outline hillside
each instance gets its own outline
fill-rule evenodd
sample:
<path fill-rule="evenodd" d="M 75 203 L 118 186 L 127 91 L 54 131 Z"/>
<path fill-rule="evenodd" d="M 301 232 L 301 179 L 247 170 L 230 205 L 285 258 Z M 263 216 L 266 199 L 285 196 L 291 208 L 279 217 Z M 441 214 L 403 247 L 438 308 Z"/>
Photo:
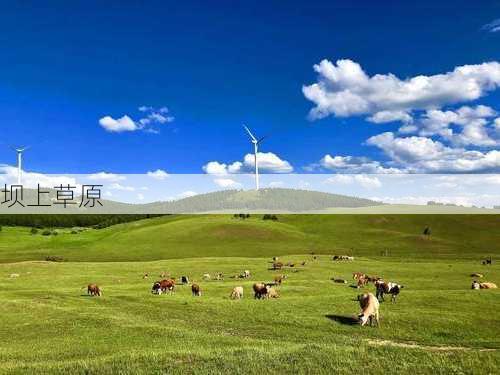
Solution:
<path fill-rule="evenodd" d="M 262 215 L 254 215 L 244 220 L 235 218 L 231 215 L 176 215 L 160 217 L 116 225 L 103 229 L 87 229 L 73 235 L 70 229 L 60 229 L 58 236 L 31 235 L 30 228 L 18 227 L 4 227 L 0 233 L 0 262 L 35 260 L 43 260 L 48 255 L 60 256 L 69 261 L 144 261 L 177 258 L 235 256 L 267 257 L 285 254 L 303 254 L 312 251 L 325 254 L 344 253 L 360 256 L 386 256 L 398 258 L 459 258 L 475 259 L 486 256 L 500 254 L 500 215 L 278 215 L 278 221 L 262 220 Z M 427 225 L 433 230 L 429 239 L 421 234 Z"/>

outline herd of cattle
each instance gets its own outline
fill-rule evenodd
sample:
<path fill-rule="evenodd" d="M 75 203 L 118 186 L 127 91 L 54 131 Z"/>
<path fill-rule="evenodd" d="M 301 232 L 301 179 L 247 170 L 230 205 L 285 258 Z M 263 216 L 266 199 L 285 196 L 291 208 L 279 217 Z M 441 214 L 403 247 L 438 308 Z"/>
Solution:
<path fill-rule="evenodd" d="M 379 303 L 384 301 L 384 295 L 390 295 L 392 303 L 396 302 L 396 298 L 400 293 L 404 286 L 393 282 L 387 282 L 378 276 L 370 276 L 361 272 L 353 272 L 352 277 L 355 282 L 353 286 L 358 289 L 366 287 L 369 283 L 373 283 L 375 290 L 375 295 L 372 293 L 366 293 L 358 295 L 357 299 L 361 308 L 361 311 L 358 316 L 358 321 L 362 326 L 369 322 L 372 326 L 375 322 L 379 327 Z M 280 297 L 276 288 L 289 276 L 283 274 L 274 276 L 273 282 L 263 283 L 265 282 L 254 283 L 252 287 L 255 299 L 261 299 L 278 298 Z M 165 278 L 159 281 L 155 281 L 152 286 L 151 293 L 158 295 L 174 292 L 176 285 L 176 278 Z M 472 284 L 472 289 L 493 289 L 497 288 L 496 284 L 489 282 L 479 282 L 475 279 Z M 237 286 L 232 289 L 229 299 L 238 300 L 243 298 L 244 291 L 243 286 Z M 93 296 L 101 296 L 102 292 L 101 288 L 95 284 L 89 284 L 87 288 L 88 295 Z M 225 276 L 221 273 L 217 273 L 214 277 L 207 273 L 202 276 L 203 281 L 208 281 L 212 279 L 223 281 Z M 202 292 L 199 284 L 191 283 L 191 287 L 192 295 L 196 297 L 201 296 Z M 237 275 L 230 276 L 230 278 L 248 279 L 252 276 L 249 270 L 245 270 Z M 334 261 L 351 261 L 355 259 L 352 256 L 336 255 L 331 259 Z M 282 269 L 284 264 L 278 261 L 278 257 L 273 257 L 271 270 Z M 181 276 L 180 280 L 183 285 L 190 284 L 188 276 Z M 347 284 L 348 280 L 337 278 L 332 278 L 332 282 Z M 469 276 L 476 278 L 482 278 L 484 275 L 480 273 L 474 273 Z M 285 265 L 291 268 L 296 266 L 290 262 Z M 162 273 L 159 277 L 166 277 L 167 273 Z M 149 274 L 144 274 L 143 279 L 148 278 Z M 305 261 L 300 263 L 303 266 L 307 265 Z M 314 255 L 313 260 L 318 259 Z M 491 264 L 491 258 L 488 263 Z"/>

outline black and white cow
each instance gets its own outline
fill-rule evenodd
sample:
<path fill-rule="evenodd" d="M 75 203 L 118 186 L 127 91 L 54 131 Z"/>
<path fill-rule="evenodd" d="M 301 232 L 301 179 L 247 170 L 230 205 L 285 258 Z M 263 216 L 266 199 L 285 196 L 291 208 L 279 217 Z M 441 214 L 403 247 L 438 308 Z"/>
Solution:
<path fill-rule="evenodd" d="M 384 301 L 384 294 L 391 294 L 391 300 L 392 302 L 396 302 L 396 298 L 399 294 L 403 286 L 396 283 L 391 282 L 387 282 L 387 283 L 381 280 L 379 280 L 375 282 L 376 290 L 376 296 L 379 301 Z"/>

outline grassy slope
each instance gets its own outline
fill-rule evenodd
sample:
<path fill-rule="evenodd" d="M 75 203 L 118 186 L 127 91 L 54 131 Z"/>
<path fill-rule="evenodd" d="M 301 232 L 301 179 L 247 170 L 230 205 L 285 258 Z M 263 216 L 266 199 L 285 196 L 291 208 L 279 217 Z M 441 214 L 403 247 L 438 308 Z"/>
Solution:
<path fill-rule="evenodd" d="M 500 216 L 349 215 L 281 216 L 279 222 L 265 222 L 255 217 L 247 221 L 236 220 L 227 215 L 213 216 L 182 216 L 151 219 L 73 235 L 68 232 L 55 236 L 30 235 L 28 228 L 4 228 L 0 234 L 0 352 L 0 373 L 38 372 L 81 373 L 161 373 L 218 372 L 273 373 L 296 372 L 349 374 L 361 371 L 370 363 L 370 373 L 445 373 L 456 372 L 495 373 L 500 365 L 500 316 L 498 312 L 499 290 L 471 291 L 469 273 L 484 272 L 486 280 L 500 284 L 500 266 L 486 267 L 479 264 L 479 257 L 500 254 Z M 382 328 L 376 329 L 342 324 L 342 317 L 350 317 L 358 311 L 355 289 L 328 281 L 332 276 L 348 278 L 353 271 L 362 271 L 402 283 L 406 286 L 397 304 L 382 303 Z M 333 263 L 327 254 L 312 262 L 310 255 L 284 255 L 283 260 L 308 260 L 308 264 L 297 272 L 288 271 L 290 278 L 281 288 L 282 299 L 269 301 L 255 301 L 249 297 L 251 284 L 256 281 L 269 281 L 276 272 L 267 271 L 269 256 L 284 254 L 305 254 L 312 250 L 319 254 L 352 253 L 358 257 L 355 262 Z M 204 292 L 200 299 L 192 298 L 188 287 L 181 287 L 174 296 L 153 296 L 149 293 L 151 282 L 165 269 L 175 276 L 186 274 L 198 282 L 204 272 L 237 273 L 249 268 L 254 276 L 248 281 L 200 282 Z M 87 298 L 80 287 L 94 281 L 104 287 L 104 297 Z M 231 301 L 226 298 L 233 285 L 244 285 L 246 297 L 243 301 Z M 63 256 L 71 262 L 11 262 L 43 259 L 47 254 Z M 432 240 L 425 240 L 419 235 L 427 224 L 433 231 Z M 388 249 L 391 257 L 379 257 L 380 251 Z M 141 277 L 146 271 L 153 276 L 145 281 Z M 400 347 L 413 342 L 416 348 Z M 8 276 L 13 273 L 21 274 L 17 279 Z"/>
<path fill-rule="evenodd" d="M 46 255 L 57 255 L 71 261 L 136 261 L 213 256 L 244 256 L 261 257 L 284 254 L 300 254 L 312 251 L 325 254 L 342 253 L 365 256 L 378 256 L 385 250 L 391 257 L 418 258 L 447 258 L 451 257 L 477 259 L 484 256 L 500 254 L 500 215 L 280 215 L 280 222 L 263 221 L 258 216 L 242 221 L 227 215 L 202 216 L 178 216 L 158 218 L 123 224 L 100 230 L 91 230 L 78 234 L 70 234 L 68 229 L 57 236 L 30 235 L 28 228 L 4 228 L 0 235 L 0 262 L 31 260 L 43 260 Z M 430 240 L 422 238 L 421 234 L 426 225 L 430 225 L 433 233 Z"/>
<path fill-rule="evenodd" d="M 454 372 L 494 373 L 500 364 L 500 317 L 497 313 L 499 291 L 471 291 L 469 273 L 474 270 L 486 270 L 475 262 L 455 262 L 449 266 L 440 262 L 428 262 L 418 265 L 361 259 L 351 263 L 334 263 L 325 255 L 294 272 L 288 269 L 289 278 L 281 288 L 280 300 L 256 301 L 250 298 L 251 284 L 256 280 L 269 280 L 275 272 L 267 270 L 267 260 L 259 258 L 206 258 L 154 262 L 60 263 L 30 262 L 0 265 L 0 312 L 2 319 L 0 330 L 0 372 L 58 372 L 63 373 L 106 372 L 111 373 L 208 372 L 271 373 L 275 372 L 346 373 L 358 372 L 370 362 L 370 373 L 433 372 L 449 373 Z M 381 307 L 381 329 L 353 326 L 340 322 L 358 312 L 355 289 L 328 281 L 333 275 L 348 278 L 353 269 L 380 274 L 404 283 L 406 288 L 396 304 L 383 303 Z M 233 280 L 201 282 L 203 297 L 191 298 L 189 287 L 180 287 L 173 296 L 152 296 L 149 292 L 151 281 L 141 279 L 144 272 L 156 275 L 165 270 L 177 275 L 187 274 L 199 282 L 203 272 L 233 274 L 245 268 L 253 272 L 253 279 L 248 281 Z M 80 288 L 91 280 L 103 285 L 104 295 L 100 298 L 86 297 Z M 244 285 L 246 296 L 242 301 L 230 301 L 227 296 L 234 285 Z M 488 280 L 500 283 L 500 268 L 496 264 L 486 271 Z M 283 258 L 296 261 L 311 258 L 305 255 Z M 414 348 L 399 347 L 406 343 L 417 344 Z M 20 278 L 10 279 L 8 274 L 20 273 Z"/>

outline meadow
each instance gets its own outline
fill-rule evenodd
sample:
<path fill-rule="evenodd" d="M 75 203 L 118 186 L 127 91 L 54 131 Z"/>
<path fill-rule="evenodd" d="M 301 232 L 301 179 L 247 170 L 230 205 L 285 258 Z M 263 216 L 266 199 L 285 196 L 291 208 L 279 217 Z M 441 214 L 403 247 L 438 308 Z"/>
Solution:
<path fill-rule="evenodd" d="M 99 230 L 88 229 L 76 234 L 61 228 L 57 236 L 32 235 L 29 228 L 3 227 L 0 236 L 0 373 L 251 373 L 350 373 L 362 371 L 369 373 L 497 373 L 500 366 L 500 322 L 498 290 L 471 291 L 471 272 L 485 273 L 484 280 L 500 284 L 500 268 L 495 261 L 492 266 L 481 266 L 481 258 L 500 255 L 500 218 L 496 216 L 468 215 L 354 215 L 280 216 L 278 222 L 263 221 L 257 216 L 243 221 L 227 215 L 163 217 L 122 224 Z M 354 270 L 377 275 L 406 286 L 396 303 L 381 303 L 381 328 L 361 327 L 352 322 L 359 309 L 356 295 L 373 289 L 372 285 L 360 290 L 350 286 Z M 173 295 L 156 296 L 150 293 L 151 285 L 163 271 L 177 277 L 187 275 L 202 287 L 202 297 L 192 297 L 189 285 L 179 286 Z M 254 301 L 250 286 L 257 281 L 270 281 L 279 272 L 289 276 L 279 288 L 280 299 Z M 269 269 L 272 256 L 279 256 L 284 262 L 307 263 L 277 272 Z M 91 281 L 103 287 L 102 297 L 88 297 L 84 288 Z M 244 286 L 245 296 L 240 302 L 228 299 L 232 287 Z M 226 276 L 224 281 L 202 281 L 202 274 L 221 272 Z M 332 262 L 331 254 L 355 255 L 354 262 Z M 253 275 L 247 280 L 229 278 L 246 269 Z M 49 255 L 62 257 L 65 262 L 49 262 L 42 260 Z M 333 284 L 331 277 L 348 279 L 348 284 Z M 433 229 L 430 238 L 421 235 L 426 225 Z"/>

